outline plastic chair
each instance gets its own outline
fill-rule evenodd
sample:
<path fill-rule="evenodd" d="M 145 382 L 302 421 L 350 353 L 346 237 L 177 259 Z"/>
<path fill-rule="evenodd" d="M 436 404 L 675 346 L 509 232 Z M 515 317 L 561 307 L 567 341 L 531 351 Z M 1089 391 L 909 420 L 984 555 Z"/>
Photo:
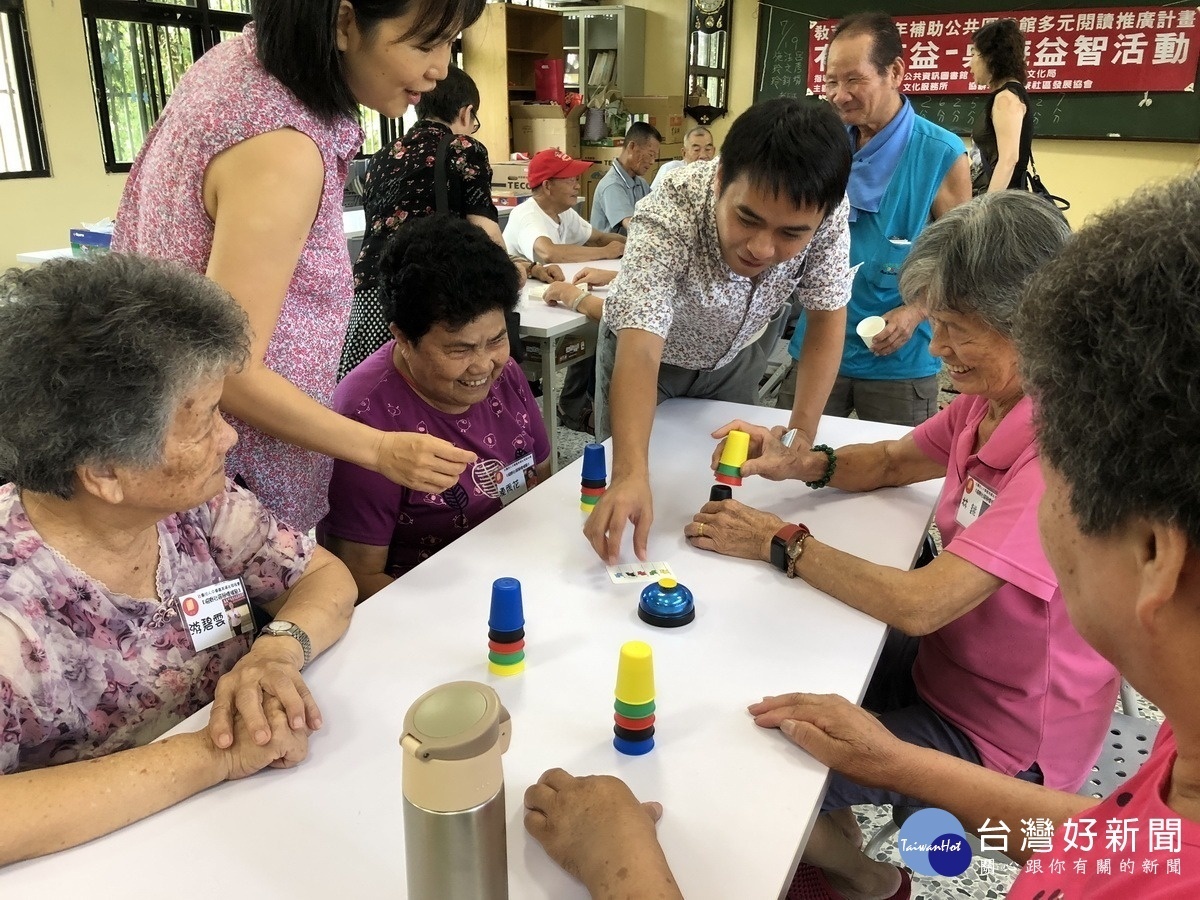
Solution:
<path fill-rule="evenodd" d="M 1150 755 L 1160 722 L 1139 716 L 1136 694 L 1126 681 L 1122 678 L 1120 697 L 1121 711 L 1113 713 L 1109 731 L 1099 757 L 1078 793 L 1101 799 L 1113 793 L 1117 787 L 1135 774 Z"/>
<path fill-rule="evenodd" d="M 788 342 L 781 339 L 776 342 L 774 350 L 768 358 L 764 377 L 758 388 L 757 399 L 757 405 L 764 406 L 773 406 L 781 388 L 793 371 L 794 362 L 788 352 Z"/>

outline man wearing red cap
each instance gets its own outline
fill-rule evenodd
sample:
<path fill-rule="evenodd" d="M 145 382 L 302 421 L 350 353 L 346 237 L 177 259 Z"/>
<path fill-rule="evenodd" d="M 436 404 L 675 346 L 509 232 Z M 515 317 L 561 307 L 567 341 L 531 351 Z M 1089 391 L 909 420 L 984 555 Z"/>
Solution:
<path fill-rule="evenodd" d="M 543 264 L 620 258 L 624 251 L 625 240 L 623 236 L 594 229 L 574 208 L 580 192 L 579 176 L 591 166 L 590 162 L 576 160 L 557 149 L 546 149 L 534 155 L 528 167 L 528 182 L 532 191 L 532 198 L 518 205 L 510 214 L 503 233 L 508 252 Z"/>

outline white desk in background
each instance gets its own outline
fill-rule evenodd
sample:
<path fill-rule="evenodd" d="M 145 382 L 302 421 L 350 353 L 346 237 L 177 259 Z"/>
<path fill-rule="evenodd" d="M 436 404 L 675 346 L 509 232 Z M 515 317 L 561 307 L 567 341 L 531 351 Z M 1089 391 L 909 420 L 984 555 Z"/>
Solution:
<path fill-rule="evenodd" d="M 551 448 L 551 472 L 558 470 L 557 409 L 558 390 L 555 376 L 558 371 L 574 363 L 594 358 L 598 325 L 582 313 L 560 306 L 549 306 L 541 297 L 529 295 L 531 288 L 538 292 L 546 287 L 542 282 L 530 281 L 522 291 L 518 312 L 520 316 L 520 334 L 523 339 L 533 340 L 538 346 L 541 358 L 540 362 L 527 361 L 526 370 L 540 377 L 542 388 L 542 410 Z M 585 341 L 585 353 L 561 364 L 555 362 L 559 341 L 571 336 L 581 336 Z M 588 263 L 560 263 L 567 282 L 571 280 L 578 271 L 586 267 L 619 271 L 620 260 L 604 260 Z M 592 293 L 605 298 L 607 286 L 593 288 Z"/>
<path fill-rule="evenodd" d="M 348 241 L 362 238 L 366 227 L 365 214 L 362 208 L 343 210 L 342 216 L 344 233 Z M 34 265 L 40 264 L 48 260 L 58 258 L 68 258 L 73 255 L 70 246 L 48 250 L 29 251 L 17 254 L 16 258 L 19 263 Z"/>
<path fill-rule="evenodd" d="M 696 596 L 697 620 L 680 629 L 655 629 L 636 618 L 639 585 L 613 585 L 581 533 L 578 460 L 359 607 L 347 636 L 305 673 L 326 722 L 296 770 L 271 770 L 211 789 L 141 822 L 77 848 L 0 870 L 0 897 L 68 896 L 210 898 L 217 892 L 236 897 L 402 897 L 406 894 L 399 738 L 407 706 L 428 688 L 461 678 L 491 683 L 512 715 L 512 743 L 504 759 L 511 896 L 515 898 L 584 898 L 585 890 L 556 867 L 523 828 L 522 792 L 546 769 L 558 765 L 575 774 L 610 773 L 625 779 L 640 798 L 660 800 L 666 809 L 657 831 L 688 900 L 779 897 L 785 889 L 823 796 L 827 772 L 777 731 L 756 728 L 744 707 L 766 694 L 803 689 L 860 699 L 882 643 L 886 626 L 759 562 L 732 559 L 687 547 L 681 529 L 709 495 L 710 430 L 736 417 L 782 425 L 787 412 L 711 401 L 673 400 L 658 408 L 650 456 L 656 515 L 650 539 L 651 559 L 668 561 Z M 880 563 L 908 568 L 924 535 L 940 482 L 857 495 L 749 478 L 736 497 L 808 525 L 821 540 Z M 655 653 L 657 747 L 645 757 L 624 757 L 612 748 L 613 692 L 619 647 L 630 638 L 648 641 Z M 528 668 L 521 676 L 499 679 L 486 671 L 490 583 L 499 576 L 516 576 L 523 584 Z M 898 437 L 902 427 L 824 417 L 817 437 L 831 445 Z M 186 724 L 194 729 L 207 719 L 207 709 Z"/>

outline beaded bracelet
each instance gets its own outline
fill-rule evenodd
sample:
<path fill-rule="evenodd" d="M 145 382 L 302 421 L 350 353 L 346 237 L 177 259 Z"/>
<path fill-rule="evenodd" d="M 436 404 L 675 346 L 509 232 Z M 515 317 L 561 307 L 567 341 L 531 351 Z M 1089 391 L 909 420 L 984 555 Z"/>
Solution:
<path fill-rule="evenodd" d="M 805 485 L 812 489 L 819 489 L 827 486 L 830 482 L 836 470 L 837 461 L 837 457 L 832 447 L 825 444 L 814 445 L 811 449 L 814 452 L 822 452 L 826 454 L 828 459 L 827 467 L 823 477 L 816 481 L 806 481 Z"/>
<path fill-rule="evenodd" d="M 580 294 L 573 300 L 568 303 L 568 306 L 571 311 L 578 311 L 579 307 L 583 301 L 590 293 L 588 284 L 582 284 Z"/>

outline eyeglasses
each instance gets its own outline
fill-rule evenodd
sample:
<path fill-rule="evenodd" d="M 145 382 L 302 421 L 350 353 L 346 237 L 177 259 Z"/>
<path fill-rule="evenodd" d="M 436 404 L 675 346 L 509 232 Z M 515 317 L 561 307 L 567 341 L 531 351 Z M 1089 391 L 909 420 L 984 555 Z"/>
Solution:
<path fill-rule="evenodd" d="M 476 133 L 480 130 L 481 123 L 476 113 L 472 110 L 472 131 L 470 132 L 472 135 Z"/>

